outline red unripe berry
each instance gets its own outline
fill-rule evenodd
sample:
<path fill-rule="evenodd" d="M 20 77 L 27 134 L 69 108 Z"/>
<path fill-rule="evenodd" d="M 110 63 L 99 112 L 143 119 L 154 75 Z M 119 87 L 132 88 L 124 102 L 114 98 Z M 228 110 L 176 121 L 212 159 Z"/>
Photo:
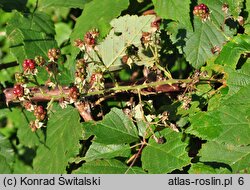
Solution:
<path fill-rule="evenodd" d="M 24 88 L 20 85 L 18 84 L 14 86 L 13 94 L 18 97 L 22 97 L 24 93 Z"/>
<path fill-rule="evenodd" d="M 24 60 L 22 65 L 24 70 L 27 70 L 29 67 L 29 60 L 25 59 L 27 60 Z"/>
<path fill-rule="evenodd" d="M 35 61 L 32 59 L 25 59 L 22 65 L 24 70 L 25 70 L 25 71 L 29 69 L 30 70 L 34 70 L 36 66 Z"/>
<path fill-rule="evenodd" d="M 36 111 L 37 109 L 37 113 L 42 114 L 44 113 L 44 109 L 43 106 L 39 105 L 38 107 L 37 105 Z"/>
<path fill-rule="evenodd" d="M 75 86 L 74 86 L 70 88 L 69 93 L 69 97 L 74 100 L 78 100 L 77 99 L 79 96 L 79 91 L 77 87 Z"/>
<path fill-rule="evenodd" d="M 35 69 L 35 65 L 36 67 L 35 62 L 34 60 L 30 60 L 29 64 L 29 68 L 32 70 Z"/>
<path fill-rule="evenodd" d="M 210 15 L 209 10 L 210 9 L 206 6 L 208 5 L 206 5 L 202 3 L 203 4 L 200 4 L 194 7 L 193 12 L 193 14 L 199 17 L 204 21 L 207 21 L 205 20 L 209 19 L 209 13 Z"/>

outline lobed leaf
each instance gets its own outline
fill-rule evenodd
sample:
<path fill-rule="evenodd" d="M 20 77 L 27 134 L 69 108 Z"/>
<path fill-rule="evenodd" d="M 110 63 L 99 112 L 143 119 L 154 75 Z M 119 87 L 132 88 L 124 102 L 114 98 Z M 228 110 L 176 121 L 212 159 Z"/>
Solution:
<path fill-rule="evenodd" d="M 130 147 L 129 145 L 121 144 L 112 144 L 108 145 L 99 143 L 93 142 L 87 152 L 84 158 L 87 162 L 99 159 L 108 159 L 118 157 L 128 157 L 130 154 Z"/>
<path fill-rule="evenodd" d="M 228 94 L 231 95 L 236 93 L 243 87 L 249 84 L 250 84 L 250 60 L 248 59 L 244 65 L 243 65 L 241 69 L 237 70 L 234 69 L 230 67 L 225 67 L 225 70 L 228 75 L 227 86 L 229 87 L 229 91 Z"/>
<path fill-rule="evenodd" d="M 199 68 L 207 62 L 210 59 L 214 56 L 212 52 L 212 48 L 222 48 L 225 42 L 231 38 L 236 32 L 236 23 L 231 19 L 226 20 L 225 14 L 222 10 L 222 7 L 225 2 L 224 1 L 210 0 L 205 0 L 201 2 L 207 5 L 210 11 L 210 20 L 203 22 L 196 16 L 194 16 L 194 31 L 192 35 L 188 36 L 186 43 L 186 47 L 184 47 L 184 53 L 185 51 L 187 61 L 189 61 L 192 66 L 196 68 Z"/>
<path fill-rule="evenodd" d="M 69 107 L 66 109 L 62 109 L 57 105 L 52 112 L 51 118 L 48 123 L 47 128 L 46 134 L 47 134 L 45 143 L 40 145 L 37 150 L 37 154 L 35 158 L 33 163 L 34 169 L 36 173 L 66 173 L 66 168 L 68 164 L 69 159 L 77 154 L 79 150 L 79 141 L 82 136 L 82 129 L 79 121 L 80 119 L 79 115 L 76 109 Z"/>
<path fill-rule="evenodd" d="M 122 56 L 126 54 L 127 47 L 133 45 L 140 49 L 141 43 L 142 32 L 151 32 L 151 22 L 153 22 L 156 16 L 141 16 L 139 17 L 135 15 L 132 16 L 126 15 L 125 16 L 112 20 L 111 25 L 113 29 L 111 30 L 109 34 L 101 44 L 97 46 L 98 52 L 104 63 L 107 70 L 107 68 L 111 71 L 121 67 L 125 64 L 121 62 Z M 100 62 L 100 59 L 96 56 L 94 52 L 91 54 L 95 61 Z M 146 60 L 144 64 L 147 64 Z"/>
<path fill-rule="evenodd" d="M 11 128 L 17 129 L 17 137 L 19 141 L 19 143 L 28 147 L 34 147 L 38 145 L 42 142 L 44 142 L 44 138 L 45 138 L 44 134 L 42 130 L 38 130 L 36 133 L 32 132 L 29 126 L 29 122 L 33 120 L 35 120 L 35 115 L 34 117 L 33 113 L 17 108 L 12 108 L 11 110 L 6 108 L 7 109 L 1 109 L 0 112 L 0 119 L 1 119 L 5 117 L 9 120 L 7 122 L 12 124 Z"/>
<path fill-rule="evenodd" d="M 219 142 L 220 143 L 226 143 L 238 145 L 245 145 L 250 144 L 249 136 L 250 134 L 250 113 L 249 102 L 250 104 L 249 95 L 250 85 L 246 85 L 246 86 L 242 88 L 235 94 L 226 99 L 221 105 L 223 105 L 211 111 L 198 113 L 190 118 L 191 125 L 186 131 L 186 132 L 194 135 L 206 140 Z"/>
<path fill-rule="evenodd" d="M 6 160 L 6 158 L 0 154 L 0 164 L 1 162 L 0 167 L 0 173 L 3 174 L 10 174 L 11 173 L 11 169 L 10 166 Z"/>
<path fill-rule="evenodd" d="M 57 47 L 56 42 L 53 37 L 55 35 L 54 26 L 53 22 L 50 20 L 49 16 L 43 13 L 37 13 L 31 14 L 26 14 L 16 13 L 8 24 L 6 29 L 9 42 L 10 40 L 10 48 L 11 52 L 16 58 L 19 63 L 22 63 L 24 59 L 29 58 L 33 58 L 37 55 L 40 55 L 46 58 L 48 49 Z M 15 26 L 19 26 L 18 28 Z"/>
<path fill-rule="evenodd" d="M 82 39 L 86 32 L 94 28 L 97 28 L 100 32 L 101 37 L 105 37 L 111 28 L 110 24 L 109 24 L 111 20 L 119 16 L 121 12 L 127 8 L 129 4 L 129 0 L 103 0 L 101 1 L 97 0 L 93 0 L 85 6 L 84 10 L 81 16 L 77 18 L 76 24 L 70 37 L 72 44 L 76 39 L 80 38 Z M 74 60 L 76 56 L 79 52 L 79 48 L 72 48 L 72 60 Z"/>
<path fill-rule="evenodd" d="M 164 129 L 160 134 L 166 138 L 166 142 L 164 144 L 160 144 L 156 143 L 154 139 L 151 138 L 148 143 L 146 147 L 143 149 L 142 154 L 142 165 L 143 169 L 148 171 L 150 173 L 168 173 L 176 169 L 180 169 L 190 163 L 190 159 L 186 151 L 187 143 L 183 142 L 182 141 L 182 134 L 180 133 L 175 132 L 169 129 Z"/>
<path fill-rule="evenodd" d="M 153 3 L 155 8 L 154 10 L 156 11 L 157 15 L 161 17 L 161 18 L 174 20 L 183 23 L 188 28 L 192 28 L 190 20 L 189 11 L 190 13 L 190 0 L 167 0 L 169 1 L 163 0 L 153 0 Z"/>
<path fill-rule="evenodd" d="M 89 134 L 91 133 L 95 135 L 95 142 L 105 144 L 118 144 L 129 143 L 137 141 L 139 139 L 138 132 L 135 125 L 133 123 L 131 119 L 122 112 L 122 110 L 115 108 L 113 108 L 104 118 L 104 119 L 98 122 L 92 123 L 83 124 L 85 131 L 85 133 Z"/>
<path fill-rule="evenodd" d="M 207 21 L 203 23 L 199 20 L 201 19 L 195 18 L 194 22 L 195 26 L 195 30 L 194 32 L 186 42 L 186 46 L 184 48 L 184 53 L 185 51 L 187 61 L 189 61 L 192 66 L 196 68 L 200 68 L 201 66 L 205 64 L 205 62 L 213 56 L 211 49 L 216 46 L 221 47 L 222 45 L 226 40 L 226 39 L 222 32 L 218 30 L 218 29 L 211 21 Z"/>
<path fill-rule="evenodd" d="M 0 132 L 0 162 L 1 164 L 0 169 L 0 173 L 9 173 L 10 170 L 13 165 L 14 161 L 14 151 L 8 139 L 9 138 L 4 137 Z M 6 166 L 3 166 L 4 165 Z"/>
<path fill-rule="evenodd" d="M 241 146 L 233 144 L 223 144 L 213 141 L 209 142 L 207 142 L 202 148 L 199 153 L 200 159 L 200 161 L 207 162 L 216 162 L 228 164 L 231 169 L 233 173 L 237 173 L 241 170 L 245 169 L 249 167 L 250 157 L 250 147 L 248 146 Z"/>
<path fill-rule="evenodd" d="M 216 64 L 226 65 L 232 67 L 232 68 L 236 68 L 236 66 L 241 55 L 245 53 L 250 53 L 250 37 L 247 35 L 240 35 L 233 38 L 233 39 L 224 46 L 218 57 L 215 61 Z"/>

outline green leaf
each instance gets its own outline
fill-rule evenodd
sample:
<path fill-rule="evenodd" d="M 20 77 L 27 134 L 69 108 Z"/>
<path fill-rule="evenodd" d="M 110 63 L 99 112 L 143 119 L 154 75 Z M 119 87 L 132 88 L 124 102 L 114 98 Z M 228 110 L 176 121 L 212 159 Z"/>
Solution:
<path fill-rule="evenodd" d="M 200 3 L 203 3 L 207 5 L 209 9 L 210 13 L 210 17 L 212 22 L 218 27 L 219 27 L 221 32 L 225 32 L 226 35 L 230 35 L 232 38 L 232 36 L 236 31 L 236 24 L 237 23 L 233 22 L 232 17 L 226 16 L 231 14 L 231 12 L 238 11 L 242 8 L 242 5 L 238 4 L 237 0 L 234 2 L 231 0 L 200 0 Z M 222 8 L 224 4 L 227 4 L 229 6 L 227 15 L 223 10 L 222 12 Z M 243 0 L 239 0 L 241 1 Z"/>
<path fill-rule="evenodd" d="M 203 162 L 205 163 L 199 162 L 191 165 L 190 169 L 188 171 L 189 174 L 229 174 L 231 173 L 230 168 L 231 167 L 226 167 L 225 164 L 218 163 L 214 162 L 208 163 L 210 162 Z"/>
<path fill-rule="evenodd" d="M 141 43 L 142 32 L 151 32 L 151 22 L 153 22 L 156 16 L 141 16 L 139 17 L 135 15 L 133 16 L 126 15 L 117 19 L 112 20 L 111 25 L 113 29 L 111 30 L 109 34 L 101 44 L 97 46 L 98 52 L 104 63 L 106 67 L 111 71 L 121 67 L 125 64 L 121 61 L 123 54 L 125 56 L 127 47 L 132 45 L 132 44 L 140 49 Z M 94 57 L 95 61 L 100 62 L 99 58 L 95 54 L 92 50 L 92 57 Z"/>
<path fill-rule="evenodd" d="M 94 28 L 97 28 L 100 32 L 101 37 L 105 37 L 111 28 L 110 24 L 109 24 L 111 20 L 119 16 L 121 12 L 127 8 L 129 4 L 129 0 L 103 0 L 101 1 L 97 0 L 93 0 L 85 6 L 84 10 L 81 16 L 77 18 L 76 24 L 70 37 L 72 43 L 74 42 L 73 41 L 79 38 L 83 38 L 86 32 Z M 74 60 L 76 56 L 79 52 L 79 48 L 72 48 L 72 60 Z"/>
<path fill-rule="evenodd" d="M 230 67 L 225 67 L 225 70 L 228 75 L 227 86 L 229 87 L 229 91 L 228 94 L 231 95 L 236 93 L 243 87 L 249 84 L 250 84 L 250 60 L 248 59 L 244 65 L 243 65 L 241 69 L 237 70 L 234 69 Z"/>
<path fill-rule="evenodd" d="M 169 129 L 164 130 L 159 133 L 166 138 L 166 142 L 164 144 L 160 144 L 156 143 L 154 139 L 150 139 L 146 147 L 143 149 L 142 154 L 142 165 L 143 169 L 148 171 L 150 173 L 168 173 L 176 169 L 180 169 L 190 163 L 190 157 L 189 159 L 188 154 L 186 151 L 187 143 L 183 142 L 182 141 L 182 134 L 180 133 L 175 132 Z"/>
<path fill-rule="evenodd" d="M 22 161 L 17 158 L 16 157 L 15 162 L 13 167 L 14 169 L 13 174 L 32 174 L 33 172 L 33 171 L 31 166 L 27 165 Z"/>
<path fill-rule="evenodd" d="M 190 118 L 191 125 L 186 131 L 186 132 L 206 140 L 214 141 L 222 143 L 226 143 L 238 145 L 245 145 L 250 144 L 250 138 L 249 140 L 250 130 L 250 106 L 249 108 L 250 101 L 249 97 L 250 89 L 250 85 L 247 85 L 239 90 L 238 93 L 235 94 L 226 99 L 221 105 L 223 105 L 211 111 L 198 113 Z"/>
<path fill-rule="evenodd" d="M 37 151 L 37 155 L 34 160 L 33 165 L 36 173 L 66 173 L 66 168 L 68 164 L 69 159 L 77 154 L 79 150 L 79 141 L 82 136 L 82 128 L 79 121 L 80 119 L 79 114 L 75 108 L 69 107 L 66 109 L 62 109 L 57 105 L 52 111 L 51 119 L 49 121 L 47 127 L 47 135 L 45 144 L 40 144 Z"/>
<path fill-rule="evenodd" d="M 207 21 L 203 23 L 202 23 L 200 19 L 196 18 L 194 20 L 195 28 L 195 30 L 193 34 L 187 41 L 186 43 L 186 47 L 184 47 L 184 53 L 185 51 L 187 61 L 189 61 L 192 66 L 196 68 L 200 68 L 201 66 L 205 64 L 205 62 L 213 56 L 213 55 L 210 49 L 216 46 L 221 47 L 222 45 L 226 40 L 226 39 L 222 32 L 217 29 L 212 21 Z"/>
<path fill-rule="evenodd" d="M 69 39 L 69 37 L 72 31 L 70 26 L 68 24 L 61 22 L 60 23 L 56 23 L 55 26 L 56 35 L 55 38 L 59 46 L 64 42 Z"/>
<path fill-rule="evenodd" d="M 88 150 L 84 158 L 87 162 L 92 161 L 98 159 L 107 159 L 117 157 L 128 157 L 130 154 L 130 147 L 129 145 L 121 144 L 112 144 L 108 145 L 99 143 L 93 142 L 89 149 Z"/>
<path fill-rule="evenodd" d="M 141 174 L 146 173 L 140 168 L 136 167 L 132 167 L 130 168 L 126 165 L 120 161 L 113 159 L 109 159 L 105 160 L 97 160 L 90 162 L 84 163 L 81 168 L 80 168 L 73 173 L 80 174 L 126 174 L 124 173 L 131 174 Z"/>
<path fill-rule="evenodd" d="M 1 162 L 0 167 L 0 173 L 3 174 L 10 174 L 11 172 L 10 166 L 9 166 L 8 162 L 7 162 L 5 157 L 0 154 L 0 164 Z"/>
<path fill-rule="evenodd" d="M 237 173 L 241 170 L 245 169 L 249 167 L 250 159 L 250 147 L 248 146 L 240 146 L 233 144 L 222 144 L 217 142 L 211 141 L 213 142 L 207 142 L 204 146 L 203 144 L 202 148 L 199 153 L 200 159 L 200 161 L 207 162 L 216 162 L 228 164 L 231 168 L 233 173 Z"/>
<path fill-rule="evenodd" d="M 35 120 L 35 116 L 31 112 L 25 111 L 22 112 L 20 109 L 16 109 L 15 112 L 21 116 L 18 127 L 17 136 L 21 144 L 31 148 L 32 147 L 38 146 L 40 144 L 45 142 L 45 135 L 43 129 L 39 130 L 35 131 L 37 132 L 32 132 L 30 127 L 29 126 L 30 121 L 34 121 Z"/>
<path fill-rule="evenodd" d="M 247 35 L 240 35 L 233 38 L 233 39 L 224 46 L 218 57 L 215 61 L 215 63 L 223 65 L 227 65 L 233 68 L 236 68 L 236 66 L 241 55 L 242 54 L 246 53 L 250 53 L 250 37 Z"/>
<path fill-rule="evenodd" d="M 0 165 L 4 165 L 4 159 L 5 161 L 6 169 L 9 168 L 11 168 L 13 164 L 14 160 L 14 151 L 9 141 L 9 139 L 8 139 L 1 134 L 0 135 L 0 160 L 2 159 L 3 163 L 0 161 Z M 2 170 L 0 168 L 0 170 L 2 174 Z M 7 169 L 6 171 L 8 171 Z"/>
<path fill-rule="evenodd" d="M 0 112 L 0 117 L 1 119 L 4 115 L 8 120 L 8 123 L 11 123 L 13 128 L 15 129 L 16 127 L 17 131 L 17 137 L 20 143 L 28 147 L 33 147 L 38 145 L 42 142 L 44 142 L 44 138 L 45 138 L 43 131 L 41 130 L 36 131 L 35 133 L 30 130 L 29 123 L 30 121 L 35 120 L 35 115 L 34 117 L 33 113 L 27 111 L 23 111 L 19 108 L 11 108 L 11 110 L 9 109 L 1 109 Z"/>
<path fill-rule="evenodd" d="M 189 61 L 192 66 L 196 68 L 200 68 L 207 61 L 214 56 L 210 50 L 215 47 L 222 48 L 223 44 L 233 36 L 236 32 L 236 23 L 232 20 L 228 19 L 228 20 L 225 24 L 225 13 L 221 10 L 224 3 L 226 3 L 225 1 L 211 0 L 204 0 L 200 3 L 203 3 L 207 5 L 210 11 L 210 20 L 203 22 L 196 16 L 194 16 L 194 33 L 190 36 L 186 42 L 186 46 L 184 49 L 186 56 L 187 61 Z"/>
<path fill-rule="evenodd" d="M 192 27 L 191 25 L 189 13 L 190 11 L 190 0 L 167 0 L 169 1 L 163 0 L 153 0 L 153 2 L 155 9 L 154 9 L 159 17 L 166 19 L 170 19 L 173 20 L 178 21 L 186 25 L 187 28 L 191 28 Z"/>
<path fill-rule="evenodd" d="M 194 163 L 196 164 L 192 164 L 189 170 L 188 169 L 189 174 L 215 174 L 216 172 L 216 170 L 212 167 L 208 165 L 206 165 L 202 163 Z"/>
<path fill-rule="evenodd" d="M 185 24 L 175 21 L 170 21 L 172 22 L 166 21 L 166 25 L 164 22 L 164 28 L 167 33 L 169 36 L 172 42 L 178 49 L 181 54 L 183 54 L 183 47 L 187 46 L 186 45 L 186 41 L 188 37 L 189 38 L 193 33 L 193 28 L 190 29 L 186 28 Z"/>
<path fill-rule="evenodd" d="M 122 112 L 122 110 L 115 108 L 113 108 L 104 118 L 103 120 L 98 122 L 92 123 L 82 124 L 84 125 L 85 133 L 91 133 L 95 135 L 95 142 L 101 143 L 104 144 L 118 144 L 129 143 L 137 141 L 139 139 L 138 132 L 135 125 L 133 123 L 131 119 Z"/>
<path fill-rule="evenodd" d="M 237 19 L 240 13 L 241 13 L 241 9 L 243 8 L 243 4 L 244 0 L 232 0 L 234 1 L 230 0 L 225 0 L 227 1 L 223 1 L 223 2 L 228 4 L 230 13 L 231 13 L 235 20 L 236 19 Z"/>
<path fill-rule="evenodd" d="M 51 21 L 49 16 L 43 13 L 37 13 L 31 14 L 26 14 L 24 15 L 20 13 L 16 13 L 13 17 L 9 22 L 6 28 L 7 35 L 10 42 L 10 48 L 11 52 L 16 58 L 19 63 L 22 63 L 24 59 L 29 58 L 33 58 L 37 55 L 40 55 L 46 58 L 48 49 L 52 48 L 57 47 L 56 42 L 53 37 L 55 35 L 54 26 L 53 22 Z"/>
<path fill-rule="evenodd" d="M 57 79 L 59 84 L 62 85 L 66 85 L 66 86 L 74 81 L 75 77 L 74 79 L 75 76 L 71 73 L 69 69 L 65 68 L 64 65 L 60 64 L 59 67 L 59 73 L 57 77 L 59 78 Z"/>
<path fill-rule="evenodd" d="M 89 2 L 90 1 L 92 0 L 69 0 L 65 1 L 59 0 L 41 0 L 41 8 L 46 8 L 52 6 L 59 7 L 76 8 L 83 8 L 85 4 Z"/>

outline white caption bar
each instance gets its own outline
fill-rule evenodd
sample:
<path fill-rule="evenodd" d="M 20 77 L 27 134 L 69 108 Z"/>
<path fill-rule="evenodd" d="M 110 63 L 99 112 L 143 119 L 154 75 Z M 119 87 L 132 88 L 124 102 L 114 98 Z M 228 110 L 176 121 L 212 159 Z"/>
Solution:
<path fill-rule="evenodd" d="M 250 189 L 250 175 L 242 175 L 238 174 L 228 175 L 192 175 L 188 174 L 180 175 L 167 174 L 159 175 L 158 174 L 152 175 L 124 175 L 120 174 L 98 175 L 61 175 L 57 174 L 53 175 L 42 175 L 38 174 L 32 175 L 20 175 L 0 174 L 0 189 L 2 190 L 9 189 L 13 190 L 15 189 L 20 190 L 39 189 L 50 190 L 61 189 L 59 190 L 67 189 L 88 190 L 92 189 L 99 190 L 130 190 L 135 189 L 152 190 L 156 189 L 163 190 L 211 190 L 217 189 L 215 190 L 243 190 Z"/>

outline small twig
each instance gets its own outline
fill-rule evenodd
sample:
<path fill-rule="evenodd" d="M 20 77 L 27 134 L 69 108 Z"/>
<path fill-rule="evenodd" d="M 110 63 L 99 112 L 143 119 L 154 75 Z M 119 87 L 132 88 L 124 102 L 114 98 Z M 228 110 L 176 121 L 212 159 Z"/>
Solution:
<path fill-rule="evenodd" d="M 167 70 L 160 65 L 158 55 L 156 47 L 154 50 L 152 47 L 153 46 L 149 46 L 150 49 L 153 54 L 155 62 L 156 67 L 160 70 L 164 72 L 165 76 L 166 76 L 170 79 L 172 79 L 171 73 L 168 71 L 168 68 Z"/>
<path fill-rule="evenodd" d="M 84 120 L 85 121 L 89 121 L 93 120 L 93 118 L 91 114 L 91 111 L 89 103 L 86 101 L 84 102 L 78 102 L 74 104 L 77 109 L 79 112 L 79 113 Z"/>
<path fill-rule="evenodd" d="M 126 171 L 125 173 L 126 175 L 128 171 L 132 168 L 135 163 L 137 159 L 140 155 L 143 149 L 146 144 L 145 140 L 144 142 L 141 143 L 141 146 L 137 153 L 135 155 L 132 162 Z"/>

